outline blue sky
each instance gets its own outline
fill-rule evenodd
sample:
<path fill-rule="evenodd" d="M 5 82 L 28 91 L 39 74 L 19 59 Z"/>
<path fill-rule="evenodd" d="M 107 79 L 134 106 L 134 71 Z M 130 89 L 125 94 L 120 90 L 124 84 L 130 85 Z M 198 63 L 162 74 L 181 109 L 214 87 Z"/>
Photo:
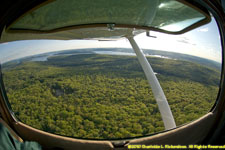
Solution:
<path fill-rule="evenodd" d="M 160 50 L 169 51 L 187 54 L 201 57 L 213 60 L 221 63 L 221 46 L 219 32 L 214 18 L 211 23 L 200 27 L 184 34 L 178 35 L 170 35 L 152 31 L 151 34 L 158 38 L 151 38 L 147 37 L 143 34 L 136 36 L 135 39 L 139 46 L 146 49 Z M 124 39 L 116 41 L 101 42 L 93 40 L 70 40 L 66 41 L 60 40 L 62 41 L 56 40 L 32 40 L 11 42 L 0 44 L 0 60 L 2 63 L 11 60 L 27 56 L 48 52 L 52 51 L 81 48 L 89 48 L 93 47 L 95 48 L 114 47 L 118 48 L 119 47 L 131 48 L 131 47 L 127 39 Z"/>

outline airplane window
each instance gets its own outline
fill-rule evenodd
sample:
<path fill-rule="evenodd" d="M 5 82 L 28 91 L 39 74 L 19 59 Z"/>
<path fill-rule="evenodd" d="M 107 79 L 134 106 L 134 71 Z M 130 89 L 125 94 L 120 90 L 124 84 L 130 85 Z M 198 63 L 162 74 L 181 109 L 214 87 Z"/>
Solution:
<path fill-rule="evenodd" d="M 2 35 L 0 50 L 1 71 L 8 101 L 13 113 L 18 120 L 37 129 L 60 135 L 88 139 L 112 139 L 131 138 L 150 135 L 167 129 L 164 123 L 153 89 L 149 84 L 144 71 L 135 52 L 132 40 L 123 35 L 130 33 L 135 34 L 134 39 L 145 55 L 153 70 L 154 76 L 158 79 L 170 107 L 176 126 L 180 126 L 195 120 L 210 111 L 216 101 L 220 83 L 222 56 L 222 50 L 220 40 L 220 34 L 215 19 L 211 15 L 211 22 L 183 34 L 175 35 L 152 31 L 148 32 L 136 29 L 113 28 L 115 24 L 108 24 L 108 28 L 89 28 L 74 30 L 74 34 L 82 37 L 75 40 L 51 40 L 58 36 L 61 32 L 50 35 L 46 34 L 38 35 L 33 34 L 28 36 L 22 33 L 13 36 L 5 32 Z M 166 10 L 186 10 L 190 8 L 173 0 L 167 1 L 163 0 L 157 3 L 157 8 L 162 10 L 151 24 L 160 29 L 171 31 L 179 31 L 203 19 L 205 16 L 194 11 L 190 13 L 192 17 L 184 16 L 188 19 L 180 18 L 161 24 L 164 19 Z M 50 26 L 35 26 L 28 23 L 25 16 L 21 21 L 12 25 L 8 29 L 15 30 L 26 25 L 26 28 L 34 30 L 48 30 L 57 28 L 54 23 Z M 37 19 L 41 19 L 39 15 L 46 12 L 37 10 L 32 16 Z M 64 32 L 62 38 L 70 37 L 72 33 Z M 43 10 L 48 10 L 46 5 Z M 43 39 L 42 35 L 48 37 Z"/>

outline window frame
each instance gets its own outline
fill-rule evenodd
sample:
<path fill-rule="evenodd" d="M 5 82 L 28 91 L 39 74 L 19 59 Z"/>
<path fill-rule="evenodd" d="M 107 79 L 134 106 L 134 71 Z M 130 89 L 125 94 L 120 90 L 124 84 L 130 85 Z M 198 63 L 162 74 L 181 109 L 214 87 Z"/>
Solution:
<path fill-rule="evenodd" d="M 165 137 L 165 136 L 169 137 L 178 136 L 175 134 L 180 132 L 185 138 L 184 132 L 185 133 L 191 132 L 194 127 L 201 125 L 205 129 L 202 125 L 206 123 L 210 123 L 206 128 L 210 128 L 203 138 L 202 140 L 207 141 L 213 133 L 213 128 L 215 129 L 217 127 L 220 120 L 222 116 L 222 113 L 225 109 L 225 87 L 224 72 L 225 68 L 224 63 L 225 55 L 224 51 L 225 41 L 224 35 L 225 31 L 225 22 L 223 10 L 221 7 L 216 8 L 217 5 L 220 5 L 216 2 L 212 1 L 201 1 L 197 2 L 192 2 L 201 5 L 202 5 L 208 9 L 212 13 L 216 20 L 219 28 L 220 32 L 222 51 L 222 62 L 221 79 L 219 91 L 217 99 L 214 105 L 209 113 L 195 121 L 186 125 L 181 126 L 171 130 L 163 131 L 162 133 L 158 133 L 154 136 L 140 138 L 139 141 L 127 140 L 120 140 L 119 142 L 113 141 L 111 146 L 110 141 L 93 140 L 89 141 L 85 140 L 77 140 L 83 144 L 86 142 L 88 143 L 87 146 L 91 146 L 93 144 L 105 142 L 109 145 L 108 146 L 120 147 L 120 145 L 124 146 L 127 142 L 136 143 L 140 142 L 140 140 L 151 143 L 156 143 L 162 141 Z M 46 139 L 47 137 L 53 141 L 59 141 L 60 143 L 57 145 L 64 145 L 60 141 L 61 139 L 64 142 L 68 140 L 72 143 L 77 142 L 74 138 L 68 138 L 61 136 L 59 136 L 35 129 L 19 122 L 15 117 L 8 104 L 8 102 L 2 79 L 2 74 L 0 74 L 0 109 L 2 117 L 12 128 L 19 133 L 19 135 L 25 139 L 30 140 L 34 139 L 41 142 L 45 147 L 48 142 L 46 144 L 42 138 Z M 7 20 L 1 22 L 0 29 L 2 30 L 6 24 Z M 171 139 L 163 142 L 173 143 L 177 143 L 172 141 L 175 139 Z M 190 143 L 197 139 L 187 140 L 183 143 Z M 32 137 L 31 131 L 33 132 L 35 137 Z M 5 17 L 9 17 L 10 13 L 5 16 Z M 179 138 L 174 138 L 177 139 L 179 142 Z M 55 142 L 49 142 L 52 144 Z M 11 11 L 11 15 L 13 14 Z M 40 138 L 37 137 L 40 136 Z M 195 141 L 198 142 L 200 141 Z"/>

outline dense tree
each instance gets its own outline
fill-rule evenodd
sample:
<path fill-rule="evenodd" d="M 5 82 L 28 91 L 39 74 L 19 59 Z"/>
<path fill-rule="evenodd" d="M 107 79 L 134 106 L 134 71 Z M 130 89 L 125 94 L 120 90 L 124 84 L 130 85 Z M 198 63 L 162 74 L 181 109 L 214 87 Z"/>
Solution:
<path fill-rule="evenodd" d="M 4 68 L 3 77 L 9 101 L 17 118 L 23 122 L 36 128 L 49 132 L 62 135 L 84 138 L 95 138 L 99 139 L 110 138 L 121 138 L 147 135 L 164 130 L 164 126 L 151 90 L 143 72 L 135 57 L 129 56 L 117 56 L 89 54 L 83 55 L 72 55 L 52 56 L 47 61 L 41 62 L 23 61 L 19 64 L 11 64 Z M 196 119 L 205 114 L 212 106 L 217 96 L 219 79 L 220 75 L 218 70 L 210 68 L 186 61 L 155 58 L 149 58 L 149 60 L 158 77 L 172 110 L 176 123 L 178 126 Z"/>

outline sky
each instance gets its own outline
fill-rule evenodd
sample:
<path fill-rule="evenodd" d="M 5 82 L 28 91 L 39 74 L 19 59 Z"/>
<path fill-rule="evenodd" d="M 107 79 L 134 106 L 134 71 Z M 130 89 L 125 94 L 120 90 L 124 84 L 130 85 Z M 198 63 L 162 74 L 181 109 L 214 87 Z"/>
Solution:
<path fill-rule="evenodd" d="M 221 62 L 221 48 L 220 37 L 217 25 L 214 19 L 208 24 L 200 27 L 184 34 L 178 35 L 172 35 L 151 31 L 150 34 L 155 36 L 158 38 L 152 38 L 148 37 L 144 34 L 138 35 L 134 38 L 139 46 L 144 49 L 160 50 L 167 51 L 175 52 L 192 55 L 205 58 L 219 62 Z M 0 44 L 0 62 L 3 63 L 15 59 L 21 58 L 27 56 L 34 55 L 42 53 L 62 50 L 86 48 L 121 48 L 119 47 L 127 48 L 131 48 L 129 41 L 126 39 L 121 39 L 117 41 L 107 41 L 85 40 L 32 40 L 9 42 Z"/>

